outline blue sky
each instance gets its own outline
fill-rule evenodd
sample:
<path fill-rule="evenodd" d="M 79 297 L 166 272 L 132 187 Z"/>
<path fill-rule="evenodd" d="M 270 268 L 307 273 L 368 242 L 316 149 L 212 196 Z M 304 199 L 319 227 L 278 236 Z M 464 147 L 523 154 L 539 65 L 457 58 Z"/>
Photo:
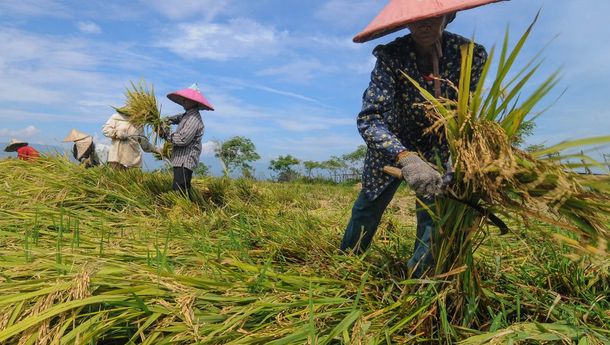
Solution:
<path fill-rule="evenodd" d="M 387 1 L 376 0 L 184 0 L 180 1 L 148 0 L 121 1 L 1 0 L 0 8 L 0 142 L 16 137 L 35 143 L 56 144 L 74 127 L 99 137 L 101 126 L 112 113 L 111 105 L 121 105 L 124 87 L 132 80 L 143 78 L 154 84 L 165 114 L 179 113 L 180 108 L 166 99 L 164 94 L 197 82 L 218 111 L 203 113 L 206 126 L 205 142 L 243 135 L 254 141 L 263 159 L 256 165 L 259 176 L 269 173 L 266 168 L 268 160 L 289 153 L 305 160 L 325 160 L 331 155 L 350 152 L 363 142 L 356 130 L 355 121 L 374 61 L 371 52 L 376 44 L 387 43 L 398 35 L 389 36 L 363 45 L 353 44 L 350 39 L 371 20 Z M 536 134 L 529 143 L 553 143 L 566 139 L 609 134 L 610 118 L 607 102 L 610 86 L 610 45 L 605 44 L 610 0 L 513 0 L 460 13 L 447 30 L 471 37 L 488 47 L 501 42 L 507 24 L 514 38 L 519 35 L 541 7 L 542 16 L 526 49 L 526 55 L 531 56 L 546 45 L 543 76 L 562 66 L 562 80 L 555 95 L 566 91 L 553 108 L 540 118 Z M 216 167 L 214 157 L 206 153 L 202 160 Z"/>

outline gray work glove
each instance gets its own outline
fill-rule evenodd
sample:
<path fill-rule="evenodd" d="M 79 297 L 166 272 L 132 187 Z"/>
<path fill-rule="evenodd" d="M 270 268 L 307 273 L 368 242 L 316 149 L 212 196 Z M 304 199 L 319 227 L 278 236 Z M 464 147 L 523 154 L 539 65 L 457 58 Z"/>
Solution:
<path fill-rule="evenodd" d="M 121 132 L 117 132 L 115 138 L 121 141 L 124 141 L 129 139 L 129 136 L 126 131 L 119 131 Z"/>
<path fill-rule="evenodd" d="M 423 160 L 415 153 L 409 153 L 399 158 L 398 163 L 401 168 L 403 178 L 412 189 L 418 194 L 427 198 L 431 198 L 441 193 L 443 183 L 441 174 L 437 171 L 429 164 Z"/>

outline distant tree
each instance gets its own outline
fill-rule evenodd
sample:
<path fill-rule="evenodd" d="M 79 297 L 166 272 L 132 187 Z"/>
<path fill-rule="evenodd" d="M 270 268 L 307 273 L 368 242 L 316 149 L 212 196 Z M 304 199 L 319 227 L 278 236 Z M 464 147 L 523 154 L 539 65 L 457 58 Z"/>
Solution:
<path fill-rule="evenodd" d="M 244 179 L 253 180 L 255 179 L 254 173 L 254 169 L 247 167 L 242 167 L 242 176 Z"/>
<path fill-rule="evenodd" d="M 315 169 L 320 168 L 321 164 L 319 162 L 313 161 L 305 161 L 302 163 L 308 177 L 310 178 L 312 177 L 312 173 Z"/>
<path fill-rule="evenodd" d="M 530 145 L 525 148 L 525 151 L 529 153 L 532 153 L 543 150 L 545 148 L 544 144 L 532 144 L 534 145 Z"/>
<path fill-rule="evenodd" d="M 344 160 L 349 163 L 357 163 L 362 162 L 365 158 L 367 150 L 367 146 L 365 145 L 359 145 L 357 149 L 353 152 L 346 154 L 342 155 L 343 160 Z"/>
<path fill-rule="evenodd" d="M 260 159 L 260 155 L 256 152 L 256 148 L 253 142 L 248 138 L 241 136 L 237 136 L 217 145 L 215 156 L 220 159 L 221 162 L 226 175 L 240 168 L 244 175 L 253 176 L 253 169 L 250 163 Z"/>
<path fill-rule="evenodd" d="M 345 154 L 341 157 L 344 162 L 346 162 L 350 171 L 355 174 L 360 174 L 362 171 L 364 160 L 366 156 L 367 149 L 367 145 L 360 145 L 355 151 L 347 154 Z"/>
<path fill-rule="evenodd" d="M 198 162 L 200 163 L 194 168 L 193 173 L 196 176 L 202 177 L 209 176 L 210 174 L 210 167 L 202 162 Z"/>
<path fill-rule="evenodd" d="M 532 120 L 528 120 L 530 121 L 524 121 L 521 125 L 514 137 L 513 136 L 512 141 L 513 145 L 518 146 L 522 146 L 525 142 L 525 138 L 530 136 L 533 135 L 536 125 L 534 121 Z"/>
<path fill-rule="evenodd" d="M 322 167 L 328 171 L 330 176 L 332 176 L 333 179 L 336 183 L 338 180 L 338 171 L 345 169 L 349 166 L 348 165 L 341 157 L 336 156 L 332 156 L 329 160 L 322 162 Z"/>
<path fill-rule="evenodd" d="M 301 162 L 297 159 L 289 154 L 285 156 L 280 156 L 276 159 L 270 161 L 269 169 L 277 173 L 278 175 L 277 177 L 278 181 L 291 181 L 298 176 L 298 172 L 292 168 L 295 166 L 298 166 Z"/>
<path fill-rule="evenodd" d="M 603 156 L 603 158 L 605 162 L 608 167 L 609 171 L 610 169 L 610 154 L 607 154 L 606 153 L 602 154 Z"/>

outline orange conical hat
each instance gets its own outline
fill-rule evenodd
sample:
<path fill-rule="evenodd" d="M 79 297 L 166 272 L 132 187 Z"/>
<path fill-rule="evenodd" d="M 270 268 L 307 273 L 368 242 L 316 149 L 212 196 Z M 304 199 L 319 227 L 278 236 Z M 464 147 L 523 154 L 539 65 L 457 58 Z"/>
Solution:
<path fill-rule="evenodd" d="M 397 31 L 405 28 L 408 24 L 416 21 L 438 16 L 472 8 L 492 3 L 506 0 L 391 0 L 370 24 L 361 32 L 354 37 L 353 41 L 357 43 L 363 43 Z"/>

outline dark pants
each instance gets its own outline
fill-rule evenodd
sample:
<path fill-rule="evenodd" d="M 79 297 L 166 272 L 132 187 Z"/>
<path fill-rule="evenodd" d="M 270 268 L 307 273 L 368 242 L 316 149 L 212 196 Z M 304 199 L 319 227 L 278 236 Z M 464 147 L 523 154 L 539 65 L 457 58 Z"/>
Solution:
<path fill-rule="evenodd" d="M 341 245 L 341 250 L 344 251 L 351 249 L 358 253 L 362 253 L 369 247 L 384 212 L 402 181 L 397 180 L 390 184 L 386 189 L 379 197 L 374 200 L 368 199 L 363 191 L 361 191 L 352 209 L 352 216 L 347 226 Z M 417 229 L 413 255 L 406 266 L 413 271 L 413 277 L 420 277 L 435 264 L 430 248 L 432 233 L 435 228 L 434 223 L 427 211 L 418 204 L 416 205 L 417 225 Z M 428 205 L 432 205 L 434 201 L 421 198 L 419 199 Z"/>
<path fill-rule="evenodd" d="M 187 196 L 190 196 L 191 185 L 192 175 L 193 174 L 192 170 L 182 167 L 174 167 L 173 170 L 174 175 L 173 184 L 173 190 L 180 192 Z"/>

